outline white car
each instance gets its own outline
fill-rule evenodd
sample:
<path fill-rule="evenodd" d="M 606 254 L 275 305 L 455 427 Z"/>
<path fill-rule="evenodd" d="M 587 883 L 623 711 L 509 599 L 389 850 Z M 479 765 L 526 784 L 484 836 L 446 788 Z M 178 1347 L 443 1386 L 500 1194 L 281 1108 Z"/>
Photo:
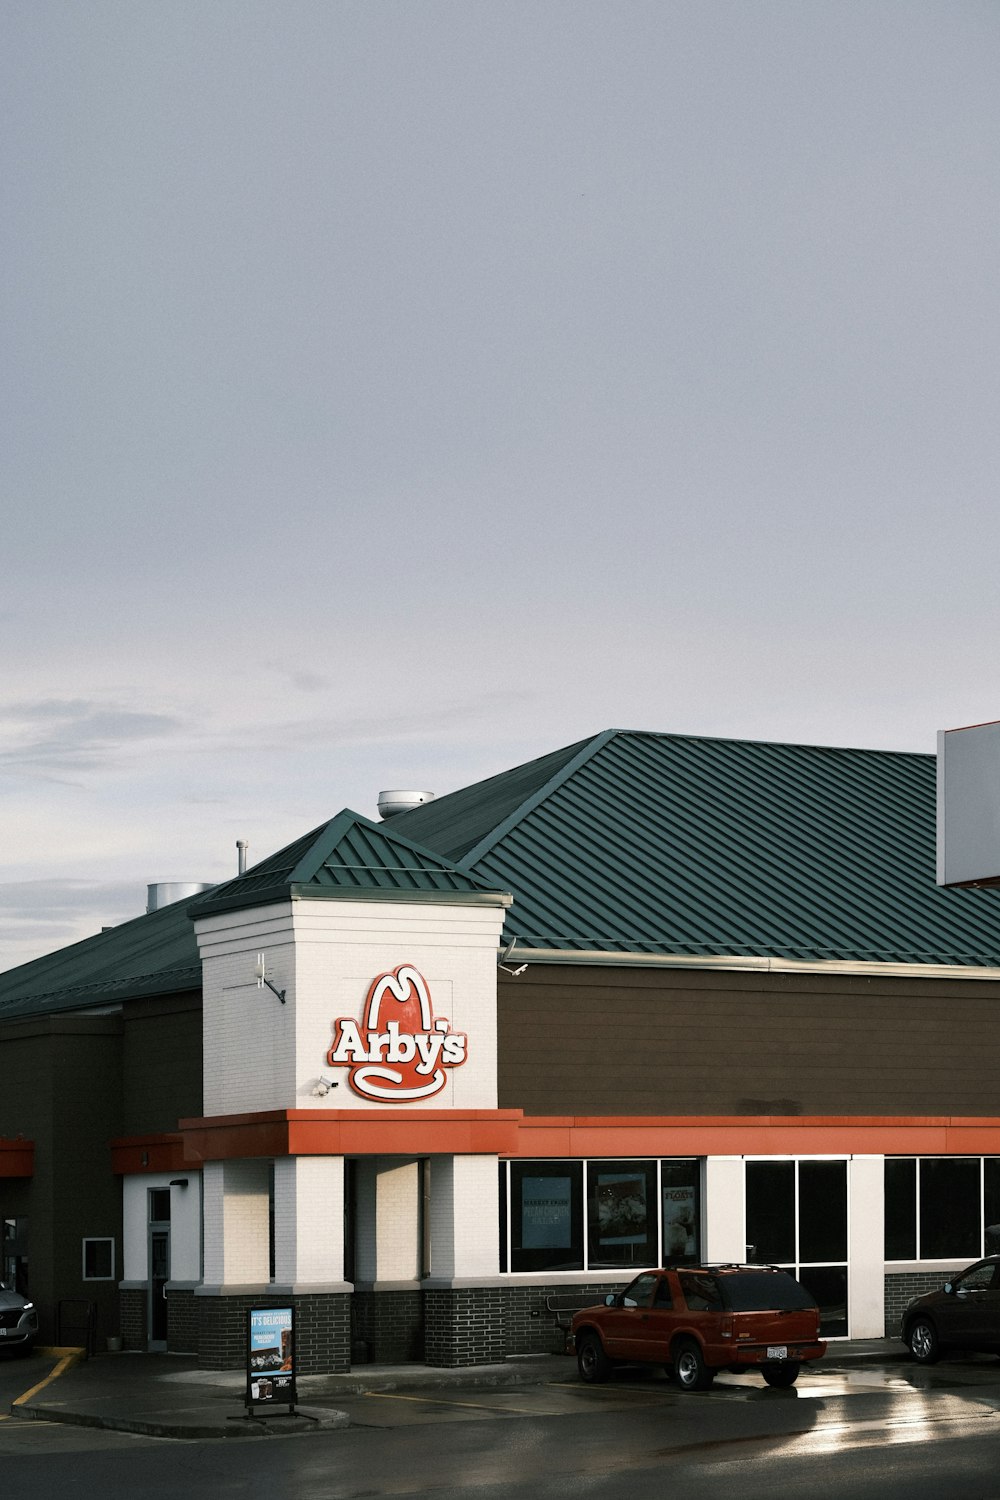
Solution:
<path fill-rule="evenodd" d="M 38 1331 L 38 1317 L 34 1304 L 26 1299 L 6 1283 L 0 1282 L 0 1355 L 6 1349 L 26 1353 L 32 1348 Z"/>

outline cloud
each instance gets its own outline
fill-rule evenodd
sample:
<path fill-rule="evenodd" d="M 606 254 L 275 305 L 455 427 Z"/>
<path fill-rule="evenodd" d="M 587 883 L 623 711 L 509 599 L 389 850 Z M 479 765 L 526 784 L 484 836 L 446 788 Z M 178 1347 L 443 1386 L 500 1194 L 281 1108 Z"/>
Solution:
<path fill-rule="evenodd" d="M 425 710 L 409 711 L 404 706 L 389 706 L 384 714 L 325 717 L 291 720 L 268 727 L 267 738 L 259 731 L 254 742 L 257 750 L 286 749 L 293 744 L 302 747 L 320 745 L 331 750 L 355 746 L 381 746 L 454 736 L 458 731 L 471 729 L 485 719 L 493 720 L 501 706 L 520 709 L 537 695 L 526 690 L 504 690 L 473 696 L 465 701 L 429 707 Z M 212 744 L 213 754 L 219 750 L 219 744 Z M 245 749 L 245 742 L 230 747 Z"/>
<path fill-rule="evenodd" d="M 141 915 L 145 910 L 146 890 L 129 881 L 107 882 L 66 879 L 48 879 L 0 883 L 0 914 L 3 936 L 0 946 L 0 972 L 100 932 L 103 926 L 116 925 Z"/>
<path fill-rule="evenodd" d="M 305 670 L 291 670 L 278 660 L 267 661 L 266 666 L 301 692 L 314 693 L 332 690 L 333 684 L 329 678 L 319 673 Z"/>
<path fill-rule="evenodd" d="M 175 735 L 186 727 L 183 720 L 171 714 L 134 710 L 119 703 L 80 698 L 66 699 L 52 698 L 13 703 L 0 710 L 0 764 L 9 769 L 45 773 L 100 769 L 114 760 L 118 751 L 127 744 Z"/>

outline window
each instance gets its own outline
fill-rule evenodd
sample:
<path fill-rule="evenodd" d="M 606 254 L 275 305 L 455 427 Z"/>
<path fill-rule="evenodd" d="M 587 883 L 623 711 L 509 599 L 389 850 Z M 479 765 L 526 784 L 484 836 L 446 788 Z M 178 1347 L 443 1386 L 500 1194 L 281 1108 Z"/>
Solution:
<path fill-rule="evenodd" d="M 23 1216 L 2 1219 L 2 1258 L 0 1262 L 0 1280 L 23 1296 L 28 1297 L 28 1218 Z"/>
<path fill-rule="evenodd" d="M 681 1272 L 679 1278 L 682 1292 L 688 1309 L 692 1311 L 713 1311 L 720 1310 L 722 1306 L 721 1294 L 714 1277 Z"/>
<path fill-rule="evenodd" d="M 171 1217 L 170 1206 L 170 1188 L 156 1188 L 148 1191 L 149 1222 L 168 1223 Z"/>
<path fill-rule="evenodd" d="M 516 1161 L 500 1162 L 500 1266 L 503 1271 L 523 1272 L 596 1270 L 697 1262 L 700 1252 L 700 1163 L 696 1158 L 662 1160 Z"/>
<path fill-rule="evenodd" d="M 84 1238 L 83 1243 L 83 1280 L 114 1280 L 115 1248 L 114 1238 L 108 1238 Z"/>
<path fill-rule="evenodd" d="M 551 1271 L 584 1269 L 582 1195 L 583 1166 L 580 1162 L 536 1162 L 510 1163 L 511 1269 L 515 1271 Z"/>
<path fill-rule="evenodd" d="M 654 1274 L 645 1274 L 636 1278 L 625 1290 L 622 1300 L 624 1307 L 651 1307 L 659 1278 Z"/>
<path fill-rule="evenodd" d="M 650 1264 L 657 1259 L 657 1218 L 655 1162 L 590 1162 L 588 1173 L 588 1258 L 590 1268 L 626 1267 Z"/>
<path fill-rule="evenodd" d="M 885 1259 L 890 1260 L 917 1259 L 916 1209 L 916 1161 L 911 1159 L 886 1159 L 884 1172 L 885 1222 Z"/>
<path fill-rule="evenodd" d="M 748 1258 L 764 1264 L 776 1264 L 795 1261 L 795 1163 L 791 1161 L 749 1161 L 746 1166 L 746 1253 Z"/>
<path fill-rule="evenodd" d="M 920 1160 L 919 1240 L 921 1256 L 934 1259 L 958 1255 L 973 1257 L 980 1255 L 982 1222 L 980 1197 L 981 1173 L 979 1159 L 945 1158 Z"/>
<path fill-rule="evenodd" d="M 898 1260 L 975 1258 L 983 1254 L 1000 1252 L 1000 1157 L 927 1157 L 923 1158 L 886 1158 L 884 1173 L 885 1195 L 885 1226 L 884 1251 L 886 1260 Z"/>

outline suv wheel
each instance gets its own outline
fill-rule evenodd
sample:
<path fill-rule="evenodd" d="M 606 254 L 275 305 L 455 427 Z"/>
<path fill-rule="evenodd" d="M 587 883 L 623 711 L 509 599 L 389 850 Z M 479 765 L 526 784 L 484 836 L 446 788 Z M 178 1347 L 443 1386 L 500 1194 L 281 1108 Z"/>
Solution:
<path fill-rule="evenodd" d="M 599 1383 L 607 1380 L 611 1373 L 612 1363 L 606 1354 L 598 1336 L 592 1332 L 580 1336 L 577 1342 L 577 1359 L 580 1378 L 586 1383 Z"/>
<path fill-rule="evenodd" d="M 928 1318 L 919 1317 L 910 1325 L 906 1341 L 909 1346 L 913 1359 L 919 1363 L 928 1364 L 936 1362 L 940 1353 L 939 1340 L 934 1326 Z"/>
<path fill-rule="evenodd" d="M 683 1391 L 703 1391 L 708 1389 L 713 1381 L 715 1372 L 706 1365 L 700 1346 L 693 1340 L 686 1340 L 677 1346 L 673 1363 L 675 1378 Z"/>
<path fill-rule="evenodd" d="M 761 1365 L 761 1373 L 765 1382 L 771 1387 L 780 1388 L 788 1388 L 793 1386 L 800 1372 L 800 1365 L 796 1362 L 788 1362 L 779 1364 Z"/>

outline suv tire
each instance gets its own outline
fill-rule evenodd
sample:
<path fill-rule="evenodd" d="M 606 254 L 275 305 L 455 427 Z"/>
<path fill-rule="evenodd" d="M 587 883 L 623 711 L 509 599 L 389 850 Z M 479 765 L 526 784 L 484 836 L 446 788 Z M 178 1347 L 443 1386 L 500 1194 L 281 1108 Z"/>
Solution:
<path fill-rule="evenodd" d="M 770 1386 L 776 1388 L 789 1388 L 794 1385 L 800 1372 L 800 1364 L 796 1362 L 788 1362 L 779 1364 L 765 1364 L 760 1367 L 764 1381 Z"/>
<path fill-rule="evenodd" d="M 932 1322 L 926 1317 L 918 1316 L 910 1325 L 907 1331 L 906 1342 L 909 1346 L 912 1358 L 918 1363 L 929 1364 L 936 1362 L 940 1355 L 940 1346 L 936 1330 Z"/>
<path fill-rule="evenodd" d="M 695 1340 L 687 1339 L 677 1345 L 674 1352 L 673 1365 L 674 1373 L 677 1383 L 683 1391 L 706 1391 L 713 1383 L 715 1371 L 706 1365 L 701 1348 Z"/>
<path fill-rule="evenodd" d="M 608 1380 L 612 1370 L 612 1362 L 606 1354 L 599 1337 L 596 1333 L 585 1333 L 577 1338 L 577 1361 L 580 1378 L 587 1383 L 598 1383 Z"/>

